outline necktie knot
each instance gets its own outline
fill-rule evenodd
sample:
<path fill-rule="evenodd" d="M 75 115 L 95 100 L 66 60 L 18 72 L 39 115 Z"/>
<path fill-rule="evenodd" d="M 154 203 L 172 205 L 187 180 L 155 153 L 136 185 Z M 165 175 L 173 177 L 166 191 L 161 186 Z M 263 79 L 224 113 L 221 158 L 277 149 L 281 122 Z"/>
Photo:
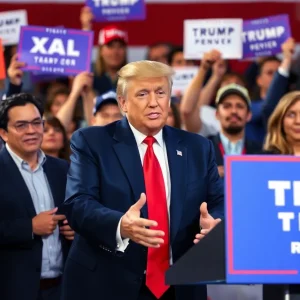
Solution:
<path fill-rule="evenodd" d="M 153 136 L 147 136 L 144 140 L 143 142 L 149 146 L 152 147 L 156 140 Z"/>

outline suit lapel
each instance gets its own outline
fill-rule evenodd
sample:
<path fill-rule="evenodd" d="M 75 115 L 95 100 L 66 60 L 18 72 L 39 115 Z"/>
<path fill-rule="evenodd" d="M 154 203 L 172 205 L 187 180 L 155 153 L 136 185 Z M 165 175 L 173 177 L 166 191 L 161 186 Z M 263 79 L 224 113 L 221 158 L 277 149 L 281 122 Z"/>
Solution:
<path fill-rule="evenodd" d="M 126 118 L 124 118 L 119 122 L 117 123 L 114 138 L 116 142 L 113 147 L 116 154 L 125 173 L 130 184 L 136 201 L 140 198 L 140 194 L 145 192 L 145 188 L 143 170 L 139 152 L 137 146 L 136 141 Z M 142 214 L 144 218 L 148 218 L 147 205 L 142 208 Z"/>
<path fill-rule="evenodd" d="M 173 129 L 166 127 L 164 129 L 164 139 L 166 144 L 170 176 L 171 184 L 171 192 L 170 215 L 170 238 L 172 244 L 178 231 L 181 219 L 185 197 L 186 189 L 187 159 L 187 148 L 180 143 L 180 139 Z"/>
<path fill-rule="evenodd" d="M 4 148 L 1 153 L 3 161 L 4 161 L 4 165 L 6 169 L 5 174 L 6 172 L 7 176 L 13 180 L 13 185 L 18 188 L 16 192 L 20 195 L 19 201 L 24 203 L 24 205 L 26 208 L 30 217 L 32 218 L 37 215 L 34 206 L 30 193 L 26 184 L 16 164 L 9 153 L 6 148 Z"/>

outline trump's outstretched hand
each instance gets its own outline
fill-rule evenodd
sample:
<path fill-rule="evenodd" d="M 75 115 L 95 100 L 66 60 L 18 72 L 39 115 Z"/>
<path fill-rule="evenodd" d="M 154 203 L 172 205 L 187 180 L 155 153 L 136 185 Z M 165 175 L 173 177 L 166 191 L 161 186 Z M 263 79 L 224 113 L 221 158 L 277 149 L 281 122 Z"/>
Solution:
<path fill-rule="evenodd" d="M 159 224 L 155 220 L 151 220 L 145 219 L 140 217 L 141 213 L 140 212 L 142 208 L 146 203 L 146 194 L 142 193 L 139 200 L 133 205 L 129 209 L 122 218 L 120 229 L 122 239 L 128 238 L 133 241 L 146 247 L 159 248 L 164 242 L 163 238 L 165 234 L 162 230 L 157 230 L 151 229 Z"/>
<path fill-rule="evenodd" d="M 219 223 L 221 222 L 221 219 L 214 219 L 208 212 L 207 207 L 207 203 L 205 202 L 203 202 L 200 207 L 200 233 L 198 234 L 196 234 L 194 241 L 195 245 L 197 243 L 207 235 L 210 231 L 212 229 Z"/>

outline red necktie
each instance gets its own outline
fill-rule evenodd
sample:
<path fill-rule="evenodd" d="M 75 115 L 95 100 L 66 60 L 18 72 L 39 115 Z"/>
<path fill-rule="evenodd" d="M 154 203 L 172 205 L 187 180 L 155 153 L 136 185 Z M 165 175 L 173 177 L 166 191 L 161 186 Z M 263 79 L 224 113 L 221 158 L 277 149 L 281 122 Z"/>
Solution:
<path fill-rule="evenodd" d="M 143 167 L 148 211 L 148 219 L 156 221 L 159 225 L 153 229 L 158 230 L 162 230 L 165 234 L 163 238 L 165 242 L 158 248 L 148 248 L 146 279 L 146 285 L 149 289 L 156 297 L 158 299 L 162 296 L 169 287 L 170 286 L 165 285 L 165 273 L 169 267 L 169 222 L 165 186 L 162 171 L 158 160 L 153 151 L 153 144 L 156 139 L 152 136 L 148 136 L 144 141 L 148 146 L 144 159 Z"/>

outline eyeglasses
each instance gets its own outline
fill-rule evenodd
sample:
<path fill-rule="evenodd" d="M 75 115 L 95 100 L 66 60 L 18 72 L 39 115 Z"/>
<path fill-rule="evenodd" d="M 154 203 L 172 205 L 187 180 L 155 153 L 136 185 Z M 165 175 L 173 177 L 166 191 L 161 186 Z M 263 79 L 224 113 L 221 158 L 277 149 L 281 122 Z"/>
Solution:
<path fill-rule="evenodd" d="M 30 122 L 26 121 L 18 122 L 12 126 L 16 129 L 17 132 L 24 132 L 28 130 L 30 124 L 34 129 L 38 130 L 41 129 L 44 125 L 44 120 L 38 119 L 39 120 L 34 120 Z"/>

